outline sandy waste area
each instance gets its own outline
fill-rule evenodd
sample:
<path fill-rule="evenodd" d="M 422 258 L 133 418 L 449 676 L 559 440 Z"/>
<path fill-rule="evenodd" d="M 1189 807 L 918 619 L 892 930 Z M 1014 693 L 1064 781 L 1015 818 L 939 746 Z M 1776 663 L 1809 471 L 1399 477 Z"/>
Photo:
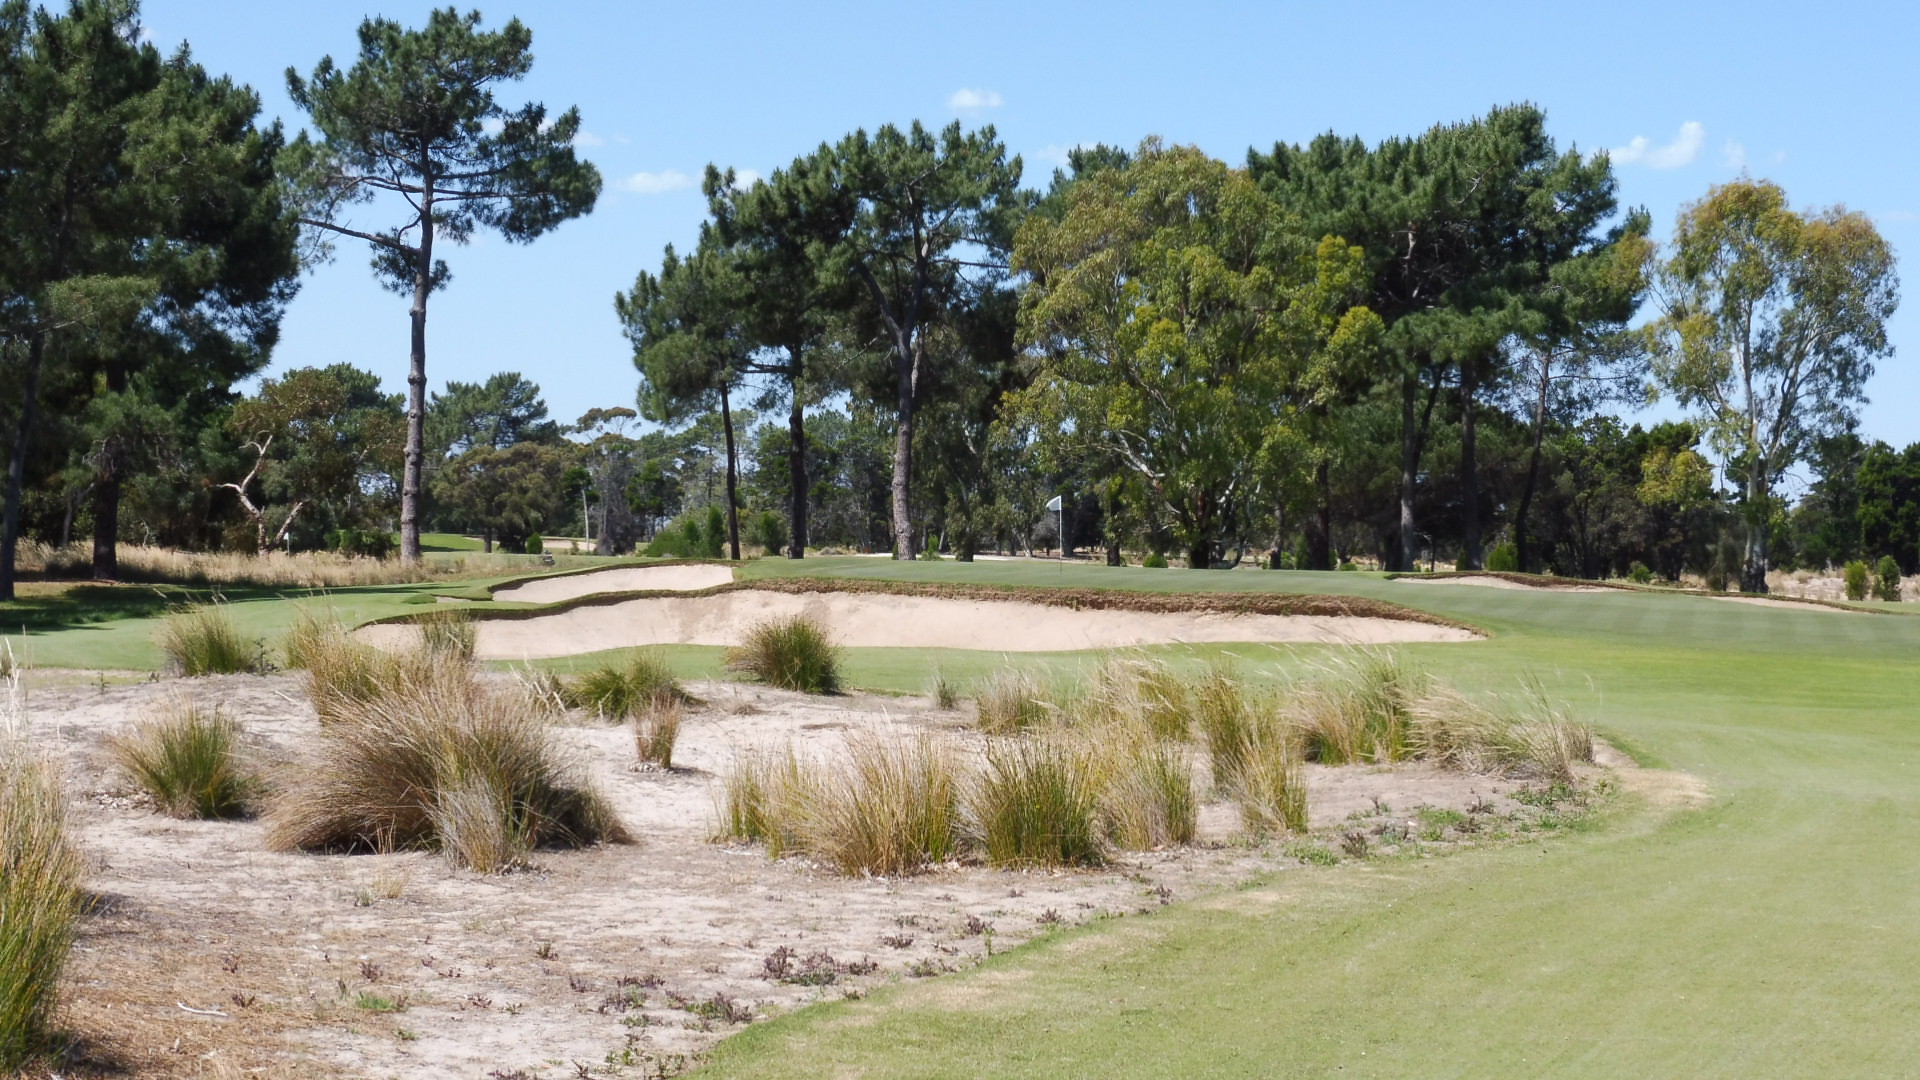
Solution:
<path fill-rule="evenodd" d="M 807 614 L 825 625 L 836 644 L 844 646 L 935 647 L 1010 652 L 1121 648 L 1164 643 L 1249 642 L 1379 644 L 1478 640 L 1473 631 L 1421 622 L 1370 617 L 1151 612 L 1075 609 L 1038 603 L 862 593 L 787 593 L 744 589 L 710 596 L 637 599 L 521 619 L 479 620 L 476 656 L 493 661 L 574 655 L 616 648 L 664 644 L 737 645 L 755 624 L 770 618 Z M 417 640 L 417 629 L 399 623 L 365 627 L 356 632 L 362 639 L 385 648 L 404 647 Z"/>
<path fill-rule="evenodd" d="M 798 857 L 771 862 L 761 848 L 712 843 L 720 778 L 739 748 L 792 743 L 807 754 L 833 754 L 851 730 L 948 732 L 964 754 L 979 752 L 970 711 L 939 711 L 929 700 L 866 695 L 814 698 L 737 683 L 693 684 L 703 703 L 688 713 L 671 773 L 637 765 L 630 730 L 577 716 L 556 724 L 554 736 L 611 799 L 638 844 L 537 853 L 533 869 L 490 877 L 459 869 L 435 854 L 321 855 L 268 852 L 260 821 L 186 822 L 155 814 L 111 763 L 105 740 L 181 694 L 242 721 L 252 756 L 274 769 L 295 768 L 312 747 L 318 723 L 297 678 L 281 675 L 71 685 L 33 689 L 28 700 L 34 741 L 60 761 L 96 905 L 83 923 L 67 977 L 63 1024 L 79 1038 L 62 1076 L 536 1078 L 670 1075 L 731 1031 L 819 999 L 858 996 L 880 984 L 955 971 L 1056 927 L 1108 916 L 1135 916 L 1270 872 L 1312 873 L 1279 842 L 1249 843 L 1230 804 L 1208 801 L 1196 846 L 1120 854 L 1101 870 L 1013 872 L 956 864 L 902 879 L 847 879 Z M 1532 812 L 1513 798 L 1519 783 L 1416 766 L 1309 768 L 1311 817 L 1330 850 L 1352 829 L 1409 837 L 1419 806 L 1462 810 L 1475 837 Z M 1450 830 L 1417 837 L 1429 854 L 1472 838 Z"/>

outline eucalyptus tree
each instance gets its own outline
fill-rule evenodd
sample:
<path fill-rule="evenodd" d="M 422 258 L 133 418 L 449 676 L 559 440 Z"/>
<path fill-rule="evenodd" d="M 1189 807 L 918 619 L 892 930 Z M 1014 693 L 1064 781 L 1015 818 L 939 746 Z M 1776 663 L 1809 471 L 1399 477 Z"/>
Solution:
<path fill-rule="evenodd" d="M 370 17 L 359 26 L 359 57 L 345 71 L 325 56 L 308 79 L 288 69 L 289 96 L 310 115 L 318 140 L 302 135 L 291 146 L 305 203 L 301 219 L 325 251 L 333 238 L 348 237 L 371 245 L 373 271 L 390 290 L 411 296 L 408 437 L 402 490 L 401 549 L 404 559 L 418 560 L 426 411 L 426 324 L 429 296 L 448 283 L 451 272 L 435 252 L 436 241 L 465 244 L 481 229 L 493 229 L 510 242 L 526 243 L 593 208 L 602 185 L 597 168 L 577 158 L 572 145 L 581 130 L 578 109 L 570 108 L 551 119 L 540 102 L 509 110 L 494 98 L 497 85 L 524 78 L 532 68 L 531 32 L 515 18 L 495 32 L 480 30 L 481 15 L 448 9 L 431 12 L 424 30 L 409 30 L 392 20 Z M 348 224 L 350 208 L 377 200 L 395 215 L 393 227 L 371 232 Z"/>
<path fill-rule="evenodd" d="M 835 171 L 835 183 L 858 200 L 849 230 L 826 250 L 826 274 L 858 281 L 864 295 L 864 311 L 887 343 L 894 422 L 891 517 L 894 559 L 915 558 L 910 498 L 915 413 L 929 378 L 929 330 L 968 305 L 978 293 L 1003 287 L 1013 231 L 1028 202 L 1019 189 L 1021 159 L 1009 157 L 992 126 L 966 133 L 957 121 L 936 134 L 916 122 L 904 131 L 887 124 L 870 136 L 859 130 L 823 154 Z"/>
<path fill-rule="evenodd" d="M 1769 181 L 1742 179 L 1715 188 L 1681 212 L 1670 254 L 1658 268 L 1659 318 L 1649 327 L 1657 386 L 1700 415 L 1712 446 L 1742 478 L 1741 506 L 1745 535 L 1741 590 L 1766 593 L 1772 486 L 1808 449 L 1814 439 L 1851 428 L 1875 360 L 1893 354 L 1885 327 L 1898 305 L 1894 252 L 1865 215 L 1838 207 L 1799 213 L 1789 208 L 1784 190 Z"/>
<path fill-rule="evenodd" d="M 1101 446 L 1140 479 L 1150 517 L 1186 547 L 1192 568 L 1212 566 L 1215 545 L 1270 496 L 1274 480 L 1305 457 L 1298 408 L 1337 384 L 1337 373 L 1377 348 L 1380 321 L 1357 301 L 1366 289 L 1365 253 L 1330 237 L 1315 243 L 1246 175 L 1187 147 L 1167 148 L 1149 140 L 1125 169 L 1104 170 L 1076 184 L 1058 223 L 1036 214 L 1020 229 L 1013 266 L 1031 280 L 1022 315 L 1022 338 L 1040 358 L 1035 384 L 1015 398 L 1019 411 Z"/>
<path fill-rule="evenodd" d="M 695 253 L 684 260 L 668 245 L 658 275 L 641 270 L 630 293 L 616 293 L 615 310 L 634 349 L 633 361 L 641 376 L 639 399 L 648 418 L 665 423 L 718 406 L 725 445 L 725 493 L 731 558 L 741 558 L 738 522 L 738 474 L 732 398 L 746 372 L 753 345 L 742 318 L 747 287 L 732 249 L 723 245 L 715 231 L 708 226 Z"/>

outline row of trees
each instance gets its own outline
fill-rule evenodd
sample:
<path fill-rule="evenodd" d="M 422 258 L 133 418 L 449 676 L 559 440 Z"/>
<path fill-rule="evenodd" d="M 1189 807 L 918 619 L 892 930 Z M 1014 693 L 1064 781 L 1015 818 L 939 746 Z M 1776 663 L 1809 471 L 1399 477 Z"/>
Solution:
<path fill-rule="evenodd" d="M 1891 251 L 1865 217 L 1838 209 L 1795 213 L 1777 185 L 1745 179 L 1716 188 L 1683 214 L 1667 251 L 1657 249 L 1645 211 L 1621 209 L 1608 159 L 1557 147 L 1538 108 L 1517 105 L 1377 146 L 1333 136 L 1250 154 L 1244 169 L 1160 141 L 1076 151 L 1044 194 L 1019 188 L 1020 168 L 989 128 L 855 132 L 744 188 L 731 171 L 707 171 L 710 216 L 691 255 L 672 250 L 614 304 L 634 345 L 644 411 L 661 422 L 716 408 L 731 451 L 735 402 L 788 408 L 789 510 L 798 558 L 808 537 L 806 408 L 841 400 L 889 418 L 893 440 L 890 519 L 894 557 L 911 559 L 929 534 L 967 558 L 1011 507 L 1023 473 L 1037 471 L 1092 501 L 1111 560 L 1128 544 L 1182 551 L 1192 567 L 1213 566 L 1263 546 L 1277 562 L 1300 538 L 1300 566 L 1330 569 L 1341 530 L 1372 529 L 1356 546 L 1403 570 L 1444 549 L 1460 567 L 1482 568 L 1490 532 L 1509 538 L 1517 566 L 1597 573 L 1610 561 L 1560 535 L 1542 545 L 1536 520 L 1558 440 L 1585 431 L 1610 408 L 1668 395 L 1697 419 L 1656 439 L 1647 507 L 1718 503 L 1738 516 L 1714 525 L 1739 531 L 1741 587 L 1764 591 L 1781 479 L 1822 440 L 1850 430 L 1897 298 Z M 1489 481 L 1483 445 L 1489 434 L 1524 445 L 1514 483 Z M 1708 457 L 1723 462 L 1733 495 L 1717 496 Z M 1377 460 L 1382 438 L 1397 448 L 1396 461 Z"/>
<path fill-rule="evenodd" d="M 823 144 L 758 182 L 710 166 L 701 235 L 614 298 L 641 379 L 636 408 L 597 409 L 563 432 L 520 380 L 427 394 L 426 305 L 451 278 L 443 252 L 486 229 L 523 243 L 593 208 L 601 178 L 572 151 L 579 114 L 498 104 L 495 91 L 529 72 L 531 34 L 517 20 L 487 32 L 477 16 L 435 11 L 421 30 L 369 18 L 354 63 L 287 75 L 311 128 L 289 142 L 248 90 L 140 42 L 133 0 L 74 0 L 60 16 L 0 0 L 0 379 L 11 393 L 0 595 L 10 594 L 14 548 L 30 501 L 37 530 L 90 524 L 99 574 L 110 575 L 125 491 L 170 468 L 156 454 L 211 438 L 231 460 L 190 470 L 255 547 L 348 528 L 385 533 L 384 507 L 396 506 L 404 558 L 435 514 L 513 540 L 560 513 L 514 493 L 579 499 L 609 551 L 629 548 L 685 502 L 681 446 L 710 445 L 731 554 L 741 554 L 741 508 L 779 500 L 794 558 L 823 537 L 889 547 L 896 558 L 1029 544 L 1056 492 L 1065 543 L 1182 553 L 1195 568 L 1234 563 L 1260 549 L 1270 561 L 1323 569 L 1359 552 L 1399 569 L 1445 556 L 1465 568 L 1500 562 L 1592 575 L 1642 560 L 1670 574 L 1714 562 L 1758 591 L 1777 556 L 1906 542 L 1855 502 L 1833 462 L 1852 462 L 1854 486 L 1901 471 L 1845 442 L 1897 297 L 1891 251 L 1864 217 L 1837 209 L 1796 213 L 1776 185 L 1742 178 L 1687 208 L 1663 252 L 1644 212 L 1620 207 L 1608 158 L 1560 148 L 1527 104 L 1373 145 L 1335 135 L 1250 152 L 1240 168 L 1162 141 L 1076 150 L 1044 191 L 1022 188 L 1022 166 L 991 129 L 884 127 Z M 263 369 L 299 269 L 344 240 L 367 245 L 380 280 L 411 299 L 408 391 L 398 403 L 350 367 L 288 373 L 239 402 L 233 385 Z M 1625 430 L 1610 412 L 1665 395 L 1692 415 L 1688 424 Z M 1813 453 L 1820 481 L 1790 512 L 1777 486 Z M 629 435 L 640 415 L 669 430 Z M 177 542 L 214 543 L 206 526 Z"/>

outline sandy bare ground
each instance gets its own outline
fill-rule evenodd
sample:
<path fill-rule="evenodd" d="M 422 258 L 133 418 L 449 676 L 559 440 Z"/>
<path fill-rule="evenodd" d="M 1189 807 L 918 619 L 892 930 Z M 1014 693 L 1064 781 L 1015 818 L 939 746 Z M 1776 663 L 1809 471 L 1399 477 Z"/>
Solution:
<path fill-rule="evenodd" d="M 711 844 L 719 777 L 739 747 L 793 742 L 809 753 L 833 753 L 847 730 L 942 731 L 971 753 L 981 745 L 964 713 L 938 711 L 926 700 L 851 695 L 823 700 L 727 682 L 693 686 L 707 703 L 689 714 L 672 773 L 639 769 L 627 730 L 584 722 L 554 729 L 641 839 L 637 845 L 539 854 L 535 870 L 499 876 L 474 875 L 425 852 L 383 856 L 268 853 L 260 822 L 180 822 L 153 814 L 110 765 L 104 740 L 181 692 L 241 719 L 258 758 L 288 766 L 310 751 L 317 722 L 294 677 L 236 677 L 38 690 L 29 698 L 38 742 L 61 758 L 98 908 L 84 923 L 68 978 L 66 1025 L 81 1037 L 66 1076 L 610 1077 L 655 1075 L 755 1019 L 888 982 L 946 972 L 1063 924 L 1144 911 L 1298 864 L 1279 843 L 1246 843 L 1232 807 L 1209 801 L 1196 847 L 1122 855 L 1104 870 L 1020 873 L 957 865 L 905 879 L 845 879 L 799 859 L 770 862 L 759 849 Z M 1308 768 L 1312 817 L 1318 828 L 1398 836 L 1416 831 L 1418 806 L 1464 811 L 1476 837 L 1525 819 L 1514 782 L 1413 767 Z M 1451 831 L 1421 837 L 1430 853 L 1469 838 Z"/>
<path fill-rule="evenodd" d="M 823 622 L 836 643 L 845 646 L 936 647 L 1011 652 L 1120 648 L 1162 643 L 1265 642 L 1372 644 L 1477 640 L 1473 631 L 1427 623 L 1369 617 L 1079 610 L 1043 604 L 865 593 L 788 593 L 742 590 L 710 596 L 649 598 L 581 608 L 532 618 L 481 620 L 478 627 L 477 654 L 482 659 L 512 660 L 573 655 L 622 647 L 668 644 L 738 645 L 753 625 L 770 618 L 804 614 Z M 403 647 L 418 638 L 416 628 L 390 623 L 358 630 L 363 639 L 385 648 Z"/>
<path fill-rule="evenodd" d="M 1431 585 L 1462 585 L 1514 590 L 1535 591 L 1544 590 L 1570 592 L 1612 592 L 1617 590 L 1595 585 L 1573 585 L 1545 582 L 1538 584 L 1524 583 L 1494 576 L 1465 575 L 1442 577 L 1397 577 L 1390 580 L 1398 582 Z"/>
<path fill-rule="evenodd" d="M 1712 596 L 1716 600 L 1753 606 L 1807 612 L 1822 612 L 1836 614 L 1865 614 L 1869 612 L 1853 610 L 1813 603 L 1808 603 L 1754 596 L 1728 596 Z"/>
<path fill-rule="evenodd" d="M 539 579 L 492 593 L 495 600 L 535 603 L 551 603 L 601 593 L 659 590 L 694 591 L 732 583 L 734 576 L 731 567 L 708 564 L 626 567 Z"/>

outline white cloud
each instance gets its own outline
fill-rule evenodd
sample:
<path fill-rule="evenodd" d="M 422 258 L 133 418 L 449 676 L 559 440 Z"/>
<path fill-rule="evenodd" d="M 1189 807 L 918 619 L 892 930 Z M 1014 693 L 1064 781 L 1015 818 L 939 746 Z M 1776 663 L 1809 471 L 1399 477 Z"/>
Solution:
<path fill-rule="evenodd" d="M 1737 170 L 1744 170 L 1748 162 L 1748 156 L 1747 151 L 1743 144 L 1736 140 L 1730 138 L 1725 141 L 1722 150 L 1723 163 L 1729 168 Z"/>
<path fill-rule="evenodd" d="M 572 142 L 573 146 L 579 148 L 587 148 L 603 146 L 607 142 L 604 138 L 583 129 L 577 133 Z"/>
<path fill-rule="evenodd" d="M 1032 155 L 1035 160 L 1062 168 L 1068 167 L 1070 155 L 1073 150 L 1090 148 L 1098 144 L 1089 142 L 1083 142 L 1070 145 L 1050 144 Z"/>
<path fill-rule="evenodd" d="M 749 168 L 735 168 L 734 189 L 742 191 L 749 189 L 755 184 L 763 180 L 764 176 L 756 170 Z"/>
<path fill-rule="evenodd" d="M 1882 213 L 1875 216 L 1879 221 L 1906 224 L 1920 222 L 1920 214 L 1912 211 L 1897 210 Z"/>
<path fill-rule="evenodd" d="M 1609 155 L 1614 165 L 1642 164 L 1655 169 L 1670 169 L 1682 167 L 1692 163 L 1705 143 L 1706 133 L 1704 126 L 1696 121 L 1688 121 L 1682 124 L 1674 141 L 1664 146 L 1654 147 L 1645 136 L 1636 136 L 1624 147 L 1610 150 Z"/>
<path fill-rule="evenodd" d="M 622 189 L 644 195 L 660 194 L 695 187 L 697 182 L 694 177 L 676 170 L 669 169 L 661 172 L 640 172 L 632 174 L 619 184 Z"/>
<path fill-rule="evenodd" d="M 1005 104 L 1002 96 L 998 91 L 963 88 L 951 94 L 948 103 L 949 107 L 956 110 L 969 111 L 996 108 Z"/>
<path fill-rule="evenodd" d="M 1775 164 L 1780 164 L 1785 162 L 1789 156 L 1786 150 L 1778 150 L 1771 155 L 1771 161 Z"/>

